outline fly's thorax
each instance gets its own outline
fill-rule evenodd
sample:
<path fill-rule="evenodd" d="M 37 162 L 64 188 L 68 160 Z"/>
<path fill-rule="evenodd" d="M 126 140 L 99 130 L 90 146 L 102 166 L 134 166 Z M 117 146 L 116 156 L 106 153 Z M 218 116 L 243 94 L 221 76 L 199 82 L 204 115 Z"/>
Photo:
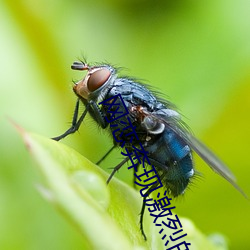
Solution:
<path fill-rule="evenodd" d="M 102 66 L 90 67 L 84 66 L 86 67 L 81 70 L 85 70 L 87 69 L 88 71 L 85 77 L 74 85 L 73 89 L 76 95 L 82 99 L 89 100 L 95 100 L 102 101 L 106 94 L 108 86 L 110 86 L 115 80 L 117 76 L 114 68 L 108 65 L 104 65 Z"/>

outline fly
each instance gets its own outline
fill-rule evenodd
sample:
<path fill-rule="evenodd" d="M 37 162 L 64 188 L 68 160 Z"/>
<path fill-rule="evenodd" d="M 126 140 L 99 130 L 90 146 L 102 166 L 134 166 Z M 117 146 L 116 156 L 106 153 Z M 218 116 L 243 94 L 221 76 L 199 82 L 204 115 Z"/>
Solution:
<path fill-rule="evenodd" d="M 71 127 L 63 134 L 52 139 L 58 141 L 78 130 L 87 113 L 89 113 L 96 123 L 103 129 L 108 129 L 110 133 L 114 132 L 115 126 L 123 126 L 114 122 L 109 124 L 105 119 L 105 116 L 109 115 L 105 105 L 98 105 L 105 100 L 120 94 L 128 111 L 128 116 L 150 160 L 153 164 L 163 184 L 167 191 L 171 196 L 176 197 L 183 194 L 195 173 L 194 164 L 192 157 L 192 151 L 196 152 L 211 168 L 229 182 L 240 192 L 246 197 L 244 193 L 236 183 L 236 179 L 232 173 L 222 161 L 202 143 L 191 134 L 181 119 L 180 114 L 175 110 L 175 106 L 170 102 L 160 98 L 145 85 L 127 77 L 118 77 L 116 69 L 108 64 L 90 66 L 84 62 L 74 62 L 71 67 L 74 70 L 78 70 L 87 71 L 87 75 L 73 86 L 73 90 L 78 98 L 76 104 Z M 129 160 L 127 156 L 120 164 L 115 167 L 106 183 L 109 182 L 117 170 Z M 146 239 L 143 229 L 143 216 L 145 208 L 145 204 L 143 201 L 140 220 L 140 228 L 145 239 Z M 116 147 L 122 146 L 114 140 L 114 145 L 98 163 L 99 163 Z M 128 138 L 124 137 L 128 150 L 132 152 L 132 146 Z M 78 118 L 80 101 L 85 107 L 84 111 Z M 146 195 L 150 195 L 150 187 Z"/>

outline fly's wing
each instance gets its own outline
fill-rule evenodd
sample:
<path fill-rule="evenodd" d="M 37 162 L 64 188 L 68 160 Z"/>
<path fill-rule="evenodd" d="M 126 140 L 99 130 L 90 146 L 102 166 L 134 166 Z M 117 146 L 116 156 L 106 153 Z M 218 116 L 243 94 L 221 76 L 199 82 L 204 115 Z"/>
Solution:
<path fill-rule="evenodd" d="M 248 199 L 248 198 L 241 188 L 237 185 L 235 176 L 233 174 L 225 164 L 209 149 L 201 142 L 196 138 L 190 134 L 186 134 L 185 136 L 183 135 L 181 136 L 194 151 L 210 166 L 213 170 L 224 178 L 230 183 L 244 196 Z"/>
<path fill-rule="evenodd" d="M 162 123 L 173 131 L 182 139 L 209 165 L 213 170 L 224 178 L 230 183 L 243 195 L 248 199 L 246 195 L 242 190 L 236 183 L 236 179 L 232 172 L 228 168 L 216 155 L 201 142 L 191 134 L 182 122 L 178 116 L 173 114 L 178 114 L 177 112 L 170 110 L 165 109 L 165 113 L 163 109 L 159 112 L 150 113 L 157 120 Z M 171 115 L 171 112 L 175 112 L 173 113 Z"/>

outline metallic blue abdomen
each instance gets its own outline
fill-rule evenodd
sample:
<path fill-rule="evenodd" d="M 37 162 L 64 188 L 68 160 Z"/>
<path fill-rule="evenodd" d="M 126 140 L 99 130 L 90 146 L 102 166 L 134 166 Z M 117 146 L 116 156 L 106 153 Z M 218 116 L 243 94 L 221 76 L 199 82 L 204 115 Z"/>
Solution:
<path fill-rule="evenodd" d="M 148 152 L 148 156 L 149 156 L 158 173 L 161 178 L 163 184 L 173 196 L 177 196 L 183 193 L 190 181 L 190 179 L 194 173 L 193 166 L 193 162 L 190 148 L 187 144 L 172 131 L 166 128 L 163 133 L 159 135 L 158 139 L 153 142 L 155 143 L 145 148 Z"/>
<path fill-rule="evenodd" d="M 168 122 L 168 116 L 174 115 L 171 113 L 165 113 L 173 108 L 167 103 L 162 103 L 149 91 L 143 86 L 128 80 L 118 79 L 107 93 L 107 97 L 109 98 L 120 93 L 127 107 L 131 112 L 129 116 L 135 128 L 136 132 L 142 143 L 145 150 L 148 152 L 148 156 L 152 165 L 154 165 L 163 185 L 164 185 L 169 193 L 173 196 L 177 196 L 183 193 L 190 182 L 190 178 L 194 175 L 193 162 L 190 148 L 177 133 L 176 133 L 165 125 L 163 132 L 156 133 L 152 133 L 143 126 L 139 114 L 130 110 L 131 107 L 142 107 L 151 114 L 158 115 L 159 119 L 163 118 L 166 123 Z M 129 142 L 126 146 L 132 151 L 133 149 Z M 120 129 L 125 125 L 119 124 Z M 122 139 L 126 140 L 126 136 Z"/>

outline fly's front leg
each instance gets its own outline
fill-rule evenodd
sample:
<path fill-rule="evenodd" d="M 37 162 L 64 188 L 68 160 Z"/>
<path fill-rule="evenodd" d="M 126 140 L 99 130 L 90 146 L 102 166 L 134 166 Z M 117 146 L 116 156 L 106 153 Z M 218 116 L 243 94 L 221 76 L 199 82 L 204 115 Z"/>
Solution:
<path fill-rule="evenodd" d="M 77 131 L 79 128 L 89 109 L 89 103 L 86 107 L 86 108 L 80 117 L 78 121 L 77 118 L 78 120 L 79 104 L 80 103 L 79 98 L 76 103 L 71 127 L 64 133 L 62 135 L 52 138 L 54 140 L 58 141 L 62 139 L 70 134 L 71 134 Z"/>
<path fill-rule="evenodd" d="M 108 126 L 108 122 L 105 120 L 103 112 L 101 110 L 97 104 L 92 100 L 90 100 L 89 103 L 90 107 L 89 112 L 95 121 L 104 129 Z"/>

